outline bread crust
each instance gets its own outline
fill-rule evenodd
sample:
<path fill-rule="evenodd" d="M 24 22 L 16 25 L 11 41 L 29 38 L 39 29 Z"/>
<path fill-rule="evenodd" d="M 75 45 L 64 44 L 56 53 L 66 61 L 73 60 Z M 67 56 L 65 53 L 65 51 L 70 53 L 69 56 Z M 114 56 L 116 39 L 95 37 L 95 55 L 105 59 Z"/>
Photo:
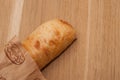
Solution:
<path fill-rule="evenodd" d="M 60 54 L 67 46 L 71 44 L 74 39 L 76 38 L 75 33 L 75 31 L 71 25 L 66 22 L 59 19 L 55 19 L 44 23 L 41 25 L 26 38 L 22 43 L 25 48 L 26 49 L 27 49 L 30 54 L 34 60 L 35 60 L 41 70 L 44 66 L 45 66 L 52 60 Z"/>

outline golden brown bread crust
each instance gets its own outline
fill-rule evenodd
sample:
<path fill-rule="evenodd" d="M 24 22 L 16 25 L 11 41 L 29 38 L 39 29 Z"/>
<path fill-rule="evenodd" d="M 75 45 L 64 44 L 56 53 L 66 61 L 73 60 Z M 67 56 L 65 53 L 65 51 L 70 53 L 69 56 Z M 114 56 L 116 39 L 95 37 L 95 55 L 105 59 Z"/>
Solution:
<path fill-rule="evenodd" d="M 41 69 L 52 60 L 57 56 L 69 45 L 70 45 L 75 38 L 75 31 L 71 25 L 64 21 L 58 19 L 54 19 L 54 20 L 49 21 L 45 23 L 40 26 L 33 32 L 22 42 L 23 46 L 28 50 L 30 54 L 37 63 L 38 64 L 40 69 Z"/>

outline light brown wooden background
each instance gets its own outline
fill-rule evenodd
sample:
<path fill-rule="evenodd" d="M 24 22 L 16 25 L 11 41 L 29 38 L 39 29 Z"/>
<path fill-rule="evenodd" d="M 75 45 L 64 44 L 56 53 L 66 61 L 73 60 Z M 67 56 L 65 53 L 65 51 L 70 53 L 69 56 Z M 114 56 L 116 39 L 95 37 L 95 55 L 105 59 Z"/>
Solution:
<path fill-rule="evenodd" d="M 77 39 L 70 48 L 65 51 L 64 53 L 42 71 L 45 76 L 48 80 L 120 80 L 120 27 L 120 0 L 0 0 L 0 48 L 4 46 L 4 45 L 9 39 L 15 35 L 15 34 L 19 36 L 20 40 L 22 40 L 32 32 L 37 26 L 46 21 L 51 19 L 58 18 L 62 19 L 67 21 L 73 25 L 77 32 Z"/>

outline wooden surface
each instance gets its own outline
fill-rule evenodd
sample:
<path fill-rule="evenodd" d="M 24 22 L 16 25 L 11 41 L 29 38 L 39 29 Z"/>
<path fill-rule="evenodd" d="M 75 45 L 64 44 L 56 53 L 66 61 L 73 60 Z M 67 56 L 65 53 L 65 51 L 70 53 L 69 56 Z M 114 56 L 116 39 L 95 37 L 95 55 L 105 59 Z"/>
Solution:
<path fill-rule="evenodd" d="M 19 36 L 21 40 L 22 40 L 32 32 L 37 26 L 46 21 L 51 19 L 58 18 L 62 19 L 67 21 L 73 25 L 77 32 L 77 40 L 73 43 L 74 44 L 68 48 L 64 53 L 49 65 L 42 71 L 45 76 L 48 80 L 120 80 L 120 42 L 119 44 L 120 38 L 120 22 L 119 24 L 120 18 L 120 0 L 0 0 L 0 48 L 2 48 L 5 43 L 12 37 L 16 34 L 17 35 Z"/>

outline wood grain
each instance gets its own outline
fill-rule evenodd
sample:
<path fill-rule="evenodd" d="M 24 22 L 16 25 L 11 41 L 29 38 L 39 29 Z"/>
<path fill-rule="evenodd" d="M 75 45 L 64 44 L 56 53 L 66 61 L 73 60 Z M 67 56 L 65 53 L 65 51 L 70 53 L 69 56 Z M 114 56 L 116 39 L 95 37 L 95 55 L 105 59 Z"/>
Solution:
<path fill-rule="evenodd" d="M 87 26 L 91 27 L 89 29 L 89 42 L 88 61 L 87 70 L 86 80 L 119 80 L 120 78 L 120 69 L 117 67 L 120 67 L 119 60 L 120 62 L 119 56 L 120 58 L 120 49 L 119 51 L 120 45 L 119 43 L 120 39 L 120 22 L 119 24 L 120 16 L 120 7 L 119 5 L 120 1 L 116 0 L 101 0 L 95 1 L 97 0 L 91 0 L 90 6 L 91 4 L 90 10 L 89 21 L 89 25 Z"/>
<path fill-rule="evenodd" d="M 0 49 L 5 44 L 9 36 L 14 36 L 16 33 L 20 38 L 21 40 L 25 39 L 25 37 L 29 35 L 37 26 L 46 21 L 51 19 L 58 18 L 65 20 L 72 24 L 75 29 L 76 29 L 77 35 L 77 39 L 65 52 L 49 65 L 42 71 L 47 79 L 50 80 L 119 80 L 120 78 L 120 58 L 119 60 L 120 54 L 120 43 L 119 45 L 120 37 L 120 22 L 119 24 L 120 18 L 120 1 L 118 0 L 21 0 L 10 0 L 0 0 Z M 12 33 L 11 26 L 11 22 L 13 26 L 15 22 L 19 23 L 16 28 L 14 25 L 14 30 L 19 30 L 14 33 Z M 22 5 L 24 6 L 18 6 L 17 10 L 14 6 L 20 3 L 24 4 Z M 12 14 L 17 15 L 17 18 L 10 19 Z M 15 13 L 15 8 L 19 13 L 20 11 L 18 10 L 21 10 L 21 14 Z M 14 21 L 9 21 L 12 20 Z"/>

